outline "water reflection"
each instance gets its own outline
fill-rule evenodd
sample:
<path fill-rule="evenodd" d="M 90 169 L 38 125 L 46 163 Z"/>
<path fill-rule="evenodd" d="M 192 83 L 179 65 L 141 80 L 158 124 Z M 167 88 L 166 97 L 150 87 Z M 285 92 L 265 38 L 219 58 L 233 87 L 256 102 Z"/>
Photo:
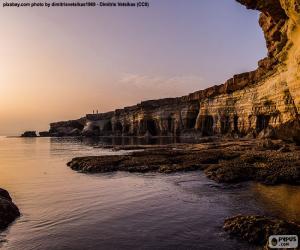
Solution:
<path fill-rule="evenodd" d="M 117 145 L 115 146 L 122 145 L 163 145 L 181 143 L 197 143 L 197 140 L 195 138 L 181 137 L 62 137 L 64 138 L 57 137 L 53 137 L 55 138 L 50 138 L 50 142 L 53 143 L 79 143 L 91 146 L 108 145 Z"/>
<path fill-rule="evenodd" d="M 300 223 L 300 190 L 299 186 L 282 185 L 278 186 L 268 186 L 260 184 L 253 184 L 253 192 L 257 193 L 257 198 L 262 205 L 266 208 L 266 210 L 275 215 L 282 218 Z"/>
<path fill-rule="evenodd" d="M 22 213 L 22 217 L 7 230 L 0 234 L 0 241 L 4 240 L 3 249 L 81 249 L 218 249 L 252 249 L 248 245 L 230 238 L 222 229 L 223 222 L 226 217 L 238 214 L 266 214 L 297 218 L 300 218 L 299 211 L 300 187 L 267 187 L 259 185 L 240 184 L 228 185 L 218 184 L 207 179 L 202 172 L 182 173 L 167 175 L 153 173 L 147 174 L 135 174 L 119 172 L 114 173 L 89 175 L 75 172 L 66 166 L 66 162 L 77 156 L 112 154 L 119 153 L 95 147 L 102 144 L 106 145 L 161 144 L 185 142 L 174 138 L 149 138 L 150 142 L 143 138 L 0 138 L 0 186 L 9 190 Z"/>

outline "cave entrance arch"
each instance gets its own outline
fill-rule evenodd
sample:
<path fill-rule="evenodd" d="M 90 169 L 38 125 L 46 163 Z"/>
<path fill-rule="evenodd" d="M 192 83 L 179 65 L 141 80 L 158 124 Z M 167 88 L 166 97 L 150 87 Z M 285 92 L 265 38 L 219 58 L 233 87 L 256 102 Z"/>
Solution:
<path fill-rule="evenodd" d="M 224 134 L 228 133 L 230 129 L 230 120 L 229 116 L 225 116 L 221 117 L 221 133 Z"/>
<path fill-rule="evenodd" d="M 101 131 L 99 126 L 93 125 L 92 127 L 92 131 L 93 135 L 100 135 L 100 133 Z"/>
<path fill-rule="evenodd" d="M 130 128 L 131 128 L 129 124 L 128 124 L 124 126 L 124 133 L 129 134 L 130 132 Z"/>
<path fill-rule="evenodd" d="M 146 121 L 146 126 L 147 130 L 151 135 L 156 136 L 158 135 L 158 130 L 156 124 L 157 123 L 153 120 L 151 119 Z"/>
<path fill-rule="evenodd" d="M 108 122 L 104 125 L 103 130 L 108 132 L 112 131 L 112 124 L 110 120 L 109 122 Z"/>
<path fill-rule="evenodd" d="M 117 134 L 122 134 L 123 130 L 123 124 L 122 126 L 121 122 L 117 122 L 114 127 L 114 132 Z"/>
<path fill-rule="evenodd" d="M 195 127 L 198 114 L 196 113 L 194 113 L 190 115 L 191 116 L 187 118 L 186 123 L 186 128 L 189 129 L 194 129 Z"/>
<path fill-rule="evenodd" d="M 234 117 L 234 132 L 238 132 L 239 131 L 238 124 L 238 120 L 239 118 L 236 114 Z"/>
<path fill-rule="evenodd" d="M 202 132 L 203 136 L 209 136 L 213 134 L 213 130 L 214 120 L 212 116 L 205 116 L 203 120 L 202 127 Z"/>
<path fill-rule="evenodd" d="M 268 115 L 258 115 L 257 117 L 256 124 L 256 128 L 257 132 L 259 132 L 263 130 L 269 126 L 270 118 L 270 116 Z"/>
<path fill-rule="evenodd" d="M 168 117 L 168 132 L 173 132 L 173 126 L 174 128 L 173 123 L 173 118 L 172 117 Z"/>

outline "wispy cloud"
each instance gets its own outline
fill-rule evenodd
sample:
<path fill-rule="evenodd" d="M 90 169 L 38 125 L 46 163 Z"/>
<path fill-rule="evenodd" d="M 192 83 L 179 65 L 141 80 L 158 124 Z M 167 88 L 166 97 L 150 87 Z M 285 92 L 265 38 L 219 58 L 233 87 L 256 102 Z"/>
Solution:
<path fill-rule="evenodd" d="M 152 76 L 148 75 L 132 74 L 127 73 L 122 75 L 119 81 L 118 85 L 123 90 L 139 96 L 144 99 L 149 98 L 173 97 L 185 95 L 189 93 L 200 89 L 202 84 L 204 80 L 201 76 L 191 75 L 181 75 L 169 77 L 167 76 Z"/>

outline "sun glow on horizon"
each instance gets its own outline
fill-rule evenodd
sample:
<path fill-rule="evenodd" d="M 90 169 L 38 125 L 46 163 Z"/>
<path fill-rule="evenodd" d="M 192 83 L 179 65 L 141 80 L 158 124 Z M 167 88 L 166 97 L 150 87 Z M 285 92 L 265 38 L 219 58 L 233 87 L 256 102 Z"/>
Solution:
<path fill-rule="evenodd" d="M 264 38 L 257 23 L 258 13 L 248 12 L 236 3 L 226 2 L 221 4 L 217 1 L 193 1 L 188 5 L 183 5 L 183 1 L 177 0 L 171 6 L 158 0 L 153 0 L 152 7 L 146 10 L 81 10 L 59 9 L 55 10 L 21 9 L 1 9 L 0 22 L 4 24 L 1 30 L 0 51 L 0 135 L 9 135 L 18 134 L 24 130 L 47 130 L 49 122 L 79 118 L 95 109 L 104 112 L 135 104 L 143 100 L 180 96 L 217 84 L 221 84 L 234 73 L 255 68 L 257 60 L 263 57 L 266 52 Z M 214 8 L 214 17 L 210 16 Z M 237 22 L 243 18 L 244 23 Z"/>

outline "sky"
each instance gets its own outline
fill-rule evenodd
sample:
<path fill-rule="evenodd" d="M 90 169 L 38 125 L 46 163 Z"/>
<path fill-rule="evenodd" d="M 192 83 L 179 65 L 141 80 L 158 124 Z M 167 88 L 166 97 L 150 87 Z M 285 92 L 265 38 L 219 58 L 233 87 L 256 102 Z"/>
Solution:
<path fill-rule="evenodd" d="M 26 130 L 48 131 L 50 122 L 79 118 L 98 109 L 100 113 L 139 103 L 143 100 L 181 96 L 217 84 L 221 84 L 235 74 L 256 69 L 258 59 L 265 57 L 267 53 L 262 31 L 258 24 L 258 12 L 249 10 L 232 0 L 150 0 L 150 8 L 144 8 L 6 8 L 0 7 L 0 135 L 16 135 Z"/>

